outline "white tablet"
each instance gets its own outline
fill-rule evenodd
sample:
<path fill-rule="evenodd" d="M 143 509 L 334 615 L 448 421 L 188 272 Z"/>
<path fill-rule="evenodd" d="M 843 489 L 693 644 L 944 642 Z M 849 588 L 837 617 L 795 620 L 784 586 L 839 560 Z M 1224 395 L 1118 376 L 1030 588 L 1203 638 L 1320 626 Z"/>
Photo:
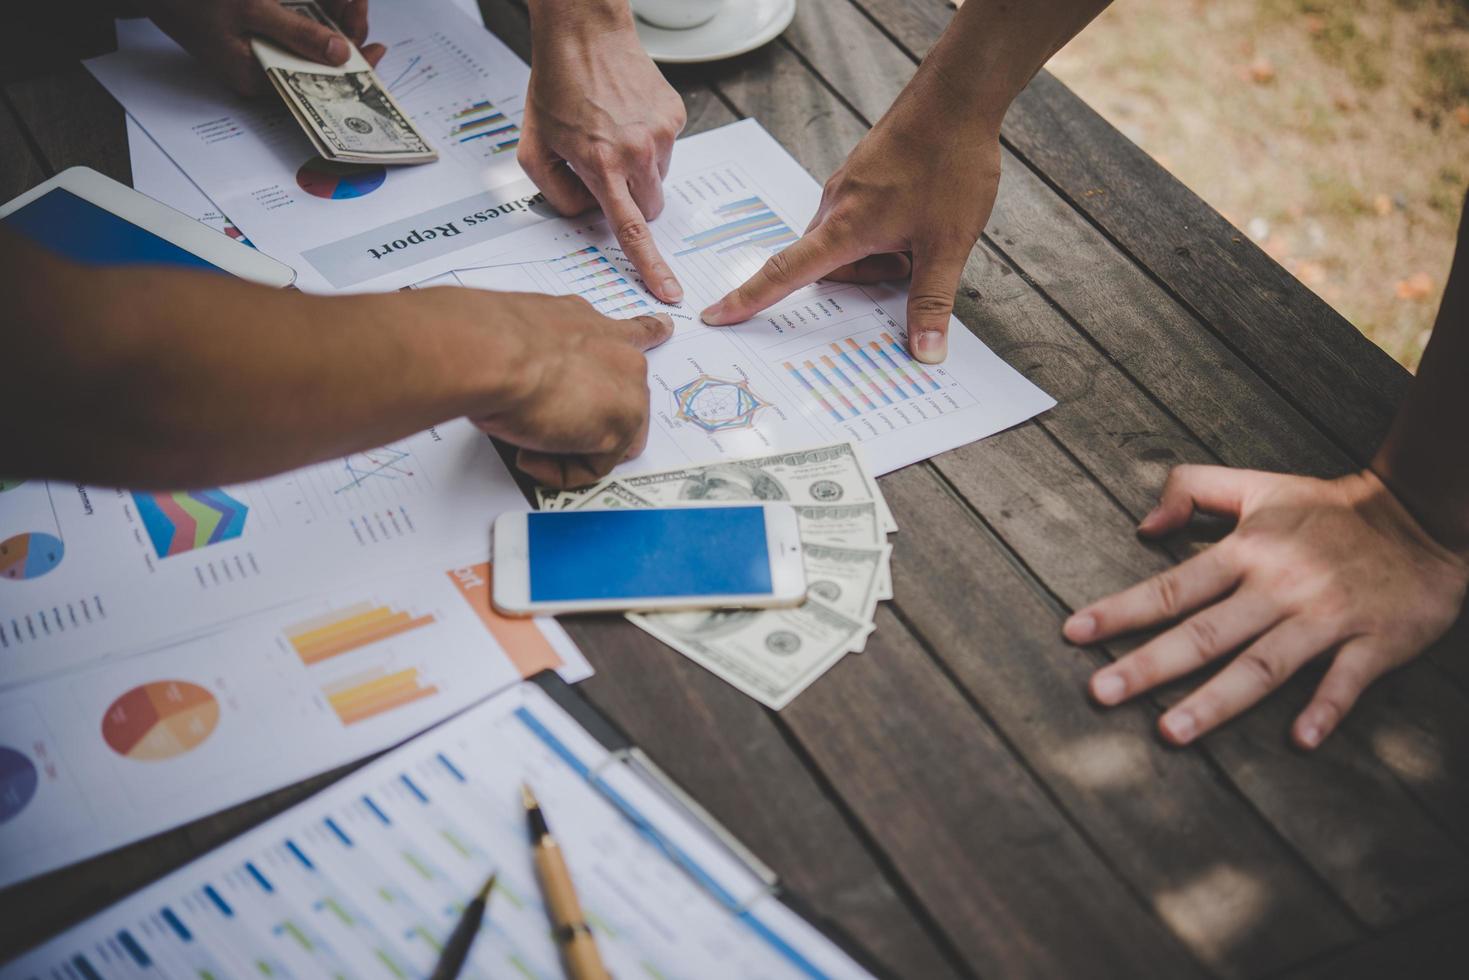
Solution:
<path fill-rule="evenodd" d="M 165 264 L 220 271 L 260 284 L 283 288 L 295 281 L 293 269 L 87 167 L 73 167 L 0 206 L 0 224 L 71 260 L 94 265 Z"/>

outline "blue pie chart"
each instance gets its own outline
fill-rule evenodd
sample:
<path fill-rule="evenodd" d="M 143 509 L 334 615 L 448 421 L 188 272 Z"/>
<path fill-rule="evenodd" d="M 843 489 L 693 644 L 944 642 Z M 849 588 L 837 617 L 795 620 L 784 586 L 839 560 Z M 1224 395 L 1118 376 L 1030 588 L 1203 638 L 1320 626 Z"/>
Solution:
<path fill-rule="evenodd" d="M 380 165 L 343 163 L 314 158 L 301 166 L 297 173 L 296 180 L 301 189 L 316 197 L 329 200 L 341 200 L 362 197 L 379 188 L 386 180 L 386 168 Z"/>
<path fill-rule="evenodd" d="M 39 782 L 36 767 L 27 756 L 7 746 L 0 746 L 0 824 L 7 822 L 22 812 L 34 796 Z"/>

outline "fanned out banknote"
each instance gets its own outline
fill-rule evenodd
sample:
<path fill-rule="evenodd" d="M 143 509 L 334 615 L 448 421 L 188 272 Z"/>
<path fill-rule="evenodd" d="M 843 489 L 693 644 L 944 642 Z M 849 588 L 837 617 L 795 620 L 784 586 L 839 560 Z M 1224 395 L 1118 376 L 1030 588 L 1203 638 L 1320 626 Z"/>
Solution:
<path fill-rule="evenodd" d="M 258 36 L 250 41 L 253 52 L 273 86 L 322 157 L 329 161 L 349 163 L 406 164 L 436 161 L 438 154 L 394 100 L 364 57 L 349 43 L 351 55 L 342 66 L 330 67 L 298 56 Z M 282 7 L 338 31 L 337 27 L 313 0 L 281 0 Z"/>
<path fill-rule="evenodd" d="M 799 518 L 808 589 L 806 603 L 793 609 L 733 610 L 627 614 L 630 621 L 760 702 L 779 710 L 848 653 L 861 651 L 873 629 L 877 602 L 892 597 L 888 533 L 897 529 L 875 480 L 868 474 L 854 445 L 842 443 L 813 449 L 609 479 L 593 487 L 574 491 L 537 490 L 538 505 L 544 510 L 640 508 L 740 501 L 792 503 Z"/>

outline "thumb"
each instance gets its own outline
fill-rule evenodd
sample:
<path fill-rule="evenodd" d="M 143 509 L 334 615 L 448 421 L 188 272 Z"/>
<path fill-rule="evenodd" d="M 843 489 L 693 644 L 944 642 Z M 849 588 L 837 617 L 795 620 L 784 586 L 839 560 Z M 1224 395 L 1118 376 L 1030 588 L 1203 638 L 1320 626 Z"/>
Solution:
<path fill-rule="evenodd" d="M 1139 524 L 1139 531 L 1145 535 L 1154 536 L 1170 532 L 1184 526 L 1190 519 L 1195 511 L 1237 517 L 1243 506 L 1243 499 L 1250 482 L 1260 476 L 1258 472 L 1211 465 L 1184 464 L 1174 468 L 1167 479 L 1158 504 Z"/>
<path fill-rule="evenodd" d="M 248 9 L 246 25 L 249 30 L 283 46 L 297 55 L 330 65 L 341 65 L 350 59 L 351 45 L 341 34 L 326 25 L 271 0 L 271 2 L 253 4 Z"/>
<path fill-rule="evenodd" d="M 908 320 L 907 324 L 910 352 L 919 361 L 932 364 L 942 362 L 947 355 L 947 338 L 955 295 L 969 251 L 947 248 L 915 248 L 912 261 L 913 269 L 907 308 Z"/>

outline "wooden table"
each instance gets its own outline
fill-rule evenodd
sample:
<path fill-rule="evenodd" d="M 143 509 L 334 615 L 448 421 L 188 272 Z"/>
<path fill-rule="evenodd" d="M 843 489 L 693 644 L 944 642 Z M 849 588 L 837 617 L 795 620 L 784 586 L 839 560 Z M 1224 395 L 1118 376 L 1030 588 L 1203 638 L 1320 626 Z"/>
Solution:
<path fill-rule="evenodd" d="M 772 713 L 617 618 L 568 624 L 599 672 L 582 690 L 831 921 L 892 973 L 908 977 L 1424 975 L 1463 965 L 1469 931 L 1469 666 L 1462 632 L 1371 691 L 1337 735 L 1310 757 L 1290 749 L 1285 732 L 1320 672 L 1309 672 L 1257 709 L 1186 751 L 1167 749 L 1153 734 L 1158 715 L 1188 684 L 1105 713 L 1087 703 L 1085 678 L 1128 645 L 1073 650 L 1058 635 L 1068 611 L 1170 565 L 1193 544 L 1142 545 L 1132 532 L 1174 464 L 1192 461 L 1334 476 L 1371 456 L 1409 375 L 1056 81 L 1043 72 L 1007 116 L 1002 190 L 986 236 L 972 253 L 957 311 L 973 332 L 1058 399 L 1058 407 L 1022 427 L 887 476 L 880 482 L 903 530 L 894 538 L 895 600 L 879 609 L 877 634 L 781 713 Z M 899 90 L 952 14 L 942 0 L 802 0 L 795 23 L 777 43 L 735 61 L 671 73 L 687 104 L 690 133 L 754 116 L 818 178 L 828 177 Z M 84 163 L 127 182 L 130 172 L 121 110 L 75 61 L 6 85 L 0 115 L 0 200 L 67 166 Z M 332 774 L 3 893 L 3 951 L 27 946 L 321 787 Z M 491 27 L 528 58 L 525 11 L 503 0 L 483 3 Z"/>

